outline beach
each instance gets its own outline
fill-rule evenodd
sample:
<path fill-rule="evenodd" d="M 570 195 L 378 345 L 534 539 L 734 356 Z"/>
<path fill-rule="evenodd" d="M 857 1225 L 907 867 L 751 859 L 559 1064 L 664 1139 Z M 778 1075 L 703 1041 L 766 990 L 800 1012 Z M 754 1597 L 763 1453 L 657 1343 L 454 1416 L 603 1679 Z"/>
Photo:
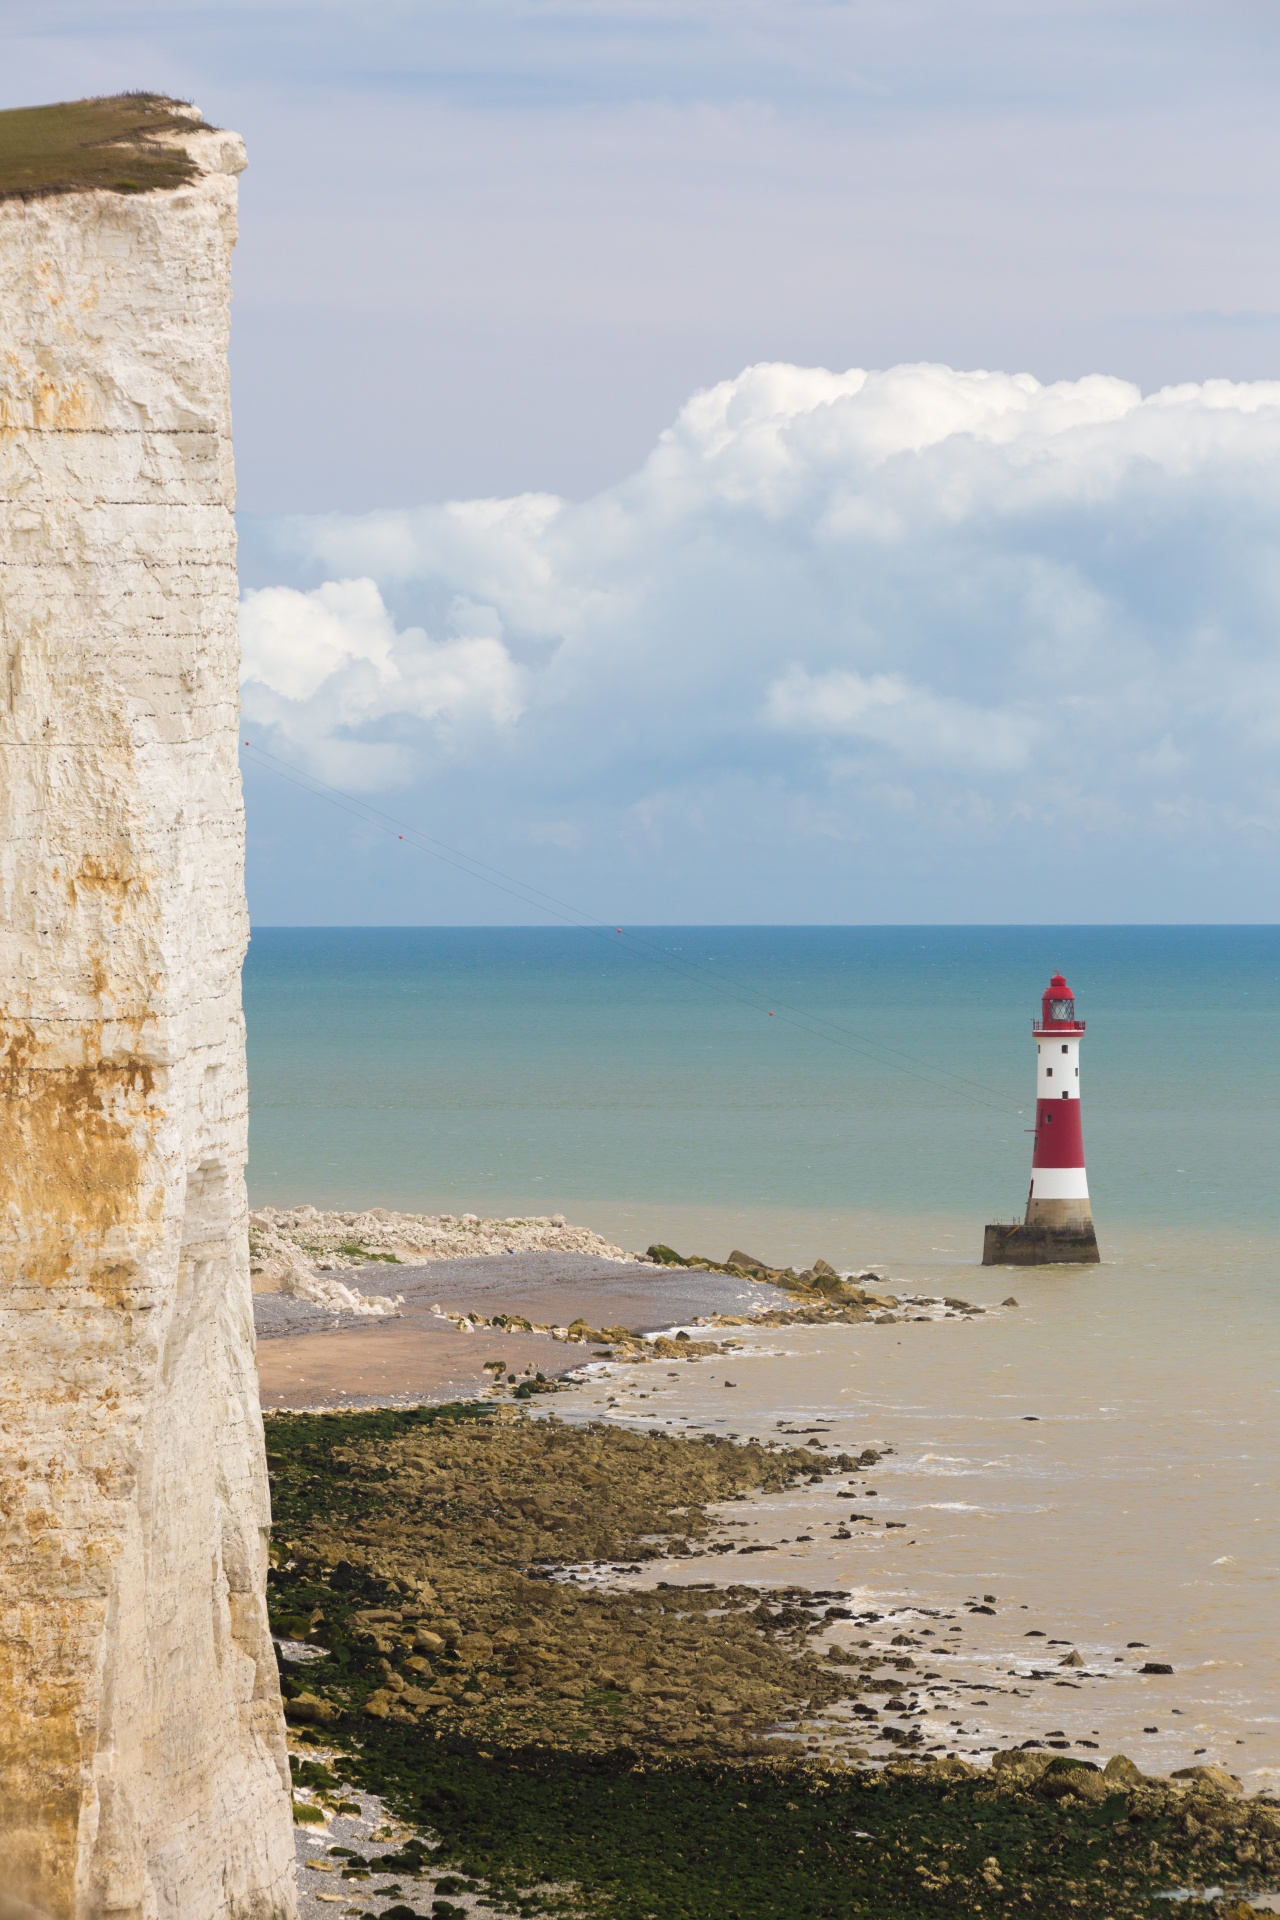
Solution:
<path fill-rule="evenodd" d="M 869 1512 L 892 1468 L 891 1451 L 838 1449 L 831 1420 L 718 1437 L 643 1404 L 684 1376 L 727 1391 L 724 1352 L 678 1368 L 648 1360 L 620 1380 L 606 1361 L 594 1381 L 614 1405 L 604 1419 L 572 1391 L 520 1404 L 517 1386 L 480 1403 L 270 1414 L 266 1426 L 276 1523 L 269 1597 L 286 1699 L 308 1914 L 342 1881 L 401 1920 L 438 1895 L 432 1914 L 575 1914 L 584 1897 L 613 1920 L 709 1920 L 727 1910 L 760 1920 L 786 1910 L 836 1916 L 1003 1912 L 1011 1899 L 1053 1916 L 1079 1912 L 1136 1920 L 1152 1899 L 1217 1889 L 1218 1911 L 1235 1919 L 1277 1907 L 1280 1822 L 1273 1800 L 1246 1798 L 1238 1775 L 1205 1757 L 1157 1775 L 1096 1739 L 1069 1737 L 1073 1717 L 1047 1689 L 1106 1684 L 1093 1650 L 1060 1652 L 1023 1602 L 992 1591 L 929 1606 L 919 1592 L 898 1605 L 848 1579 L 849 1519 L 911 1534 L 911 1524 Z M 995 1695 L 1031 1699 L 1043 1685 L 1059 1724 L 1023 1738 L 980 1739 Z M 899 1311 L 823 1327 L 893 1339 L 939 1322 Z M 821 1323 L 765 1310 L 774 1332 L 811 1337 Z M 1009 1616 L 1036 1652 L 1007 1669 Z M 815 1584 L 834 1555 L 845 1583 Z M 937 1303 L 970 1329 L 981 1317 Z"/>
<path fill-rule="evenodd" d="M 570 1374 L 608 1347 L 584 1334 L 611 1329 L 639 1336 L 715 1314 L 751 1314 L 786 1304 L 786 1295 L 746 1280 L 666 1268 L 632 1257 L 591 1232 L 545 1223 L 477 1222 L 458 1233 L 423 1231 L 421 1217 L 322 1214 L 310 1209 L 255 1214 L 259 1249 L 280 1239 L 302 1257 L 297 1261 L 260 1258 L 254 1295 L 262 1404 L 267 1408 L 416 1404 L 445 1401 L 492 1389 L 498 1378 L 515 1386 Z M 433 1240 L 449 1248 L 472 1241 L 491 1247 L 509 1240 L 543 1241 L 518 1251 L 421 1260 L 422 1242 Z M 329 1251 L 309 1258 L 304 1249 L 322 1242 L 367 1247 L 376 1239 L 377 1259 Z M 334 1281 L 356 1285 L 359 1297 L 346 1312 Z M 296 1292 L 275 1291 L 285 1277 Z"/>
<path fill-rule="evenodd" d="M 1145 1768 L 1219 1763 L 1257 1789 L 1269 1787 L 1280 1765 L 1269 1638 L 1256 1615 L 1232 1504 L 1256 1495 L 1249 1459 L 1237 1463 L 1236 1485 L 1219 1476 L 1214 1534 L 1195 1533 L 1179 1491 L 1179 1472 L 1204 1474 L 1207 1456 L 1193 1400 L 1179 1400 L 1186 1460 L 1153 1460 L 1134 1392 L 1130 1356 L 1109 1346 L 1058 1275 L 996 1271 L 966 1275 L 967 1297 L 917 1288 L 911 1279 L 878 1286 L 894 1304 L 854 1322 L 796 1323 L 797 1296 L 729 1275 L 547 1249 L 402 1267 L 379 1261 L 358 1269 L 360 1291 L 383 1301 L 399 1298 L 398 1318 L 347 1318 L 332 1331 L 286 1332 L 259 1339 L 265 1403 L 277 1408 L 421 1404 L 471 1397 L 551 1409 L 562 1422 L 786 1443 L 799 1434 L 818 1452 L 881 1456 L 873 1476 L 841 1483 L 839 1505 L 826 1485 L 739 1502 L 717 1515 L 724 1531 L 714 1557 L 705 1548 L 648 1563 L 627 1579 L 638 1587 L 705 1580 L 710 1567 L 765 1589 L 798 1583 L 839 1594 L 878 1642 L 918 1635 L 941 1670 L 903 1701 L 877 1751 L 890 1754 L 895 1735 L 927 1728 L 927 1746 L 977 1759 L 1009 1743 L 1104 1755 L 1121 1749 Z M 709 1349 L 693 1363 L 617 1356 L 619 1330 L 641 1337 L 661 1329 Z M 258 1296 L 259 1315 L 310 1313 L 314 1328 L 333 1328 L 336 1317 L 275 1295 Z M 1147 1383 L 1153 1401 L 1169 1390 L 1165 1379 Z M 1090 1405 L 1065 1384 L 1084 1378 Z M 550 1331 L 512 1330 L 512 1318 Z"/>

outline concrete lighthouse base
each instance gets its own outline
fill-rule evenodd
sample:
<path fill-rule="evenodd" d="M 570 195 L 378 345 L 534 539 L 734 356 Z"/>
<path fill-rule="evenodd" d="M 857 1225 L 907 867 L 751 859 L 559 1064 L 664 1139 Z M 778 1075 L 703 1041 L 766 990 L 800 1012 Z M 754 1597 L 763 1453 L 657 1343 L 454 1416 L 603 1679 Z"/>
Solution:
<path fill-rule="evenodd" d="M 1101 1260 L 1089 1201 L 1031 1200 L 1024 1223 L 988 1223 L 984 1234 L 983 1265 L 1095 1264 Z"/>

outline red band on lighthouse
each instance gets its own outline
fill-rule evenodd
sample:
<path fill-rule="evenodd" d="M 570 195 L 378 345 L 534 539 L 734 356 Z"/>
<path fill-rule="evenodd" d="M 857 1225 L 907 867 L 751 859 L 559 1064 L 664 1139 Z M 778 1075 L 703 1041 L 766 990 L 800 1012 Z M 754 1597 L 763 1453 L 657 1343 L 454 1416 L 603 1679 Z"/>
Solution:
<path fill-rule="evenodd" d="M 1056 1105 L 1052 1100 L 1038 1100 L 1033 1158 L 1033 1173 L 1041 1169 L 1079 1168 L 1083 1173 L 1084 1161 L 1079 1099 Z"/>

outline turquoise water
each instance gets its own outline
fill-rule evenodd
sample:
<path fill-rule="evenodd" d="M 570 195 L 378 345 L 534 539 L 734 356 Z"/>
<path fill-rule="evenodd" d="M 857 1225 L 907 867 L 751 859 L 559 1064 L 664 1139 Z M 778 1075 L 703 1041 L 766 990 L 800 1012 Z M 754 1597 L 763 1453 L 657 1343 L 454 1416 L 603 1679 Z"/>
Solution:
<path fill-rule="evenodd" d="M 982 1221 L 1020 1214 L 1027 1186 L 1034 1055 L 1029 1023 L 1051 969 L 1065 969 L 1089 1028 L 1083 1052 L 1084 1128 L 1099 1226 L 1229 1225 L 1249 1234 L 1280 1228 L 1275 1136 L 1280 1097 L 1280 928 L 776 928 L 642 929 L 630 940 L 559 929 L 257 929 L 245 971 L 252 1096 L 250 1184 L 254 1200 L 496 1212 L 745 1207 L 790 1216 L 815 1210 Z"/>

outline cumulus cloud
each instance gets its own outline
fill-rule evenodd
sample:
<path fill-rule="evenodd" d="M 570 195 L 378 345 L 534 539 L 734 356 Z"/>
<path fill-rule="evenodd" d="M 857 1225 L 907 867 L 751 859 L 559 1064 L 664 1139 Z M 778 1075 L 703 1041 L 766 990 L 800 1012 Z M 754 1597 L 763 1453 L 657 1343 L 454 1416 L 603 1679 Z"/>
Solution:
<path fill-rule="evenodd" d="M 518 819 L 558 822 L 538 844 L 659 862 L 677 838 L 709 863 L 746 871 L 765 841 L 820 872 L 823 846 L 876 847 L 929 864 L 985 845 L 990 875 L 1024 852 L 1032 829 L 1150 872 L 1151 847 L 1185 871 L 1189 849 L 1266 848 L 1280 827 L 1280 786 L 1272 763 L 1280 722 L 1280 382 L 1210 382 L 1143 393 L 1106 375 L 1045 385 L 1026 375 L 907 365 L 877 373 L 760 365 L 693 397 L 635 475 L 581 503 L 539 495 L 272 523 L 269 550 L 294 585 L 268 588 L 246 600 L 247 708 L 303 754 L 354 754 L 369 786 L 484 765 L 490 828 L 511 837 Z"/>
<path fill-rule="evenodd" d="M 423 753 L 451 757 L 515 722 L 521 712 L 523 676 L 498 638 L 482 633 L 433 642 L 420 627 L 398 631 L 375 582 L 368 577 L 327 582 L 308 593 L 280 585 L 247 593 L 241 607 L 243 707 L 246 720 L 281 737 L 310 770 L 367 788 L 410 779 Z"/>

